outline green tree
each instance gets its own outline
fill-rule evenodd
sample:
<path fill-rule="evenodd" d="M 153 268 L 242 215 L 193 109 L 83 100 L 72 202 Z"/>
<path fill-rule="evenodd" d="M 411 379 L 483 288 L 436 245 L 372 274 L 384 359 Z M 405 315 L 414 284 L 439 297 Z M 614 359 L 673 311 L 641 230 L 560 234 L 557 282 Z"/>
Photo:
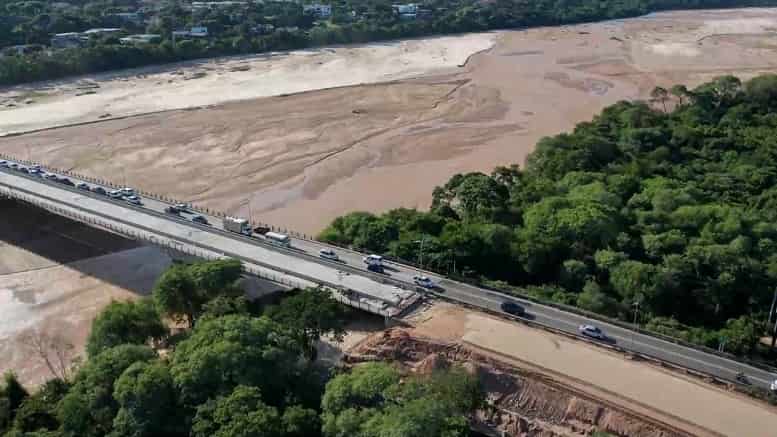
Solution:
<path fill-rule="evenodd" d="M 199 407 L 192 424 L 192 436 L 197 437 L 280 437 L 284 435 L 282 421 L 277 409 L 264 403 L 259 389 L 255 387 L 243 386 L 236 386 L 231 394 L 213 401 L 209 401 Z"/>
<path fill-rule="evenodd" d="M 230 315 L 205 321 L 196 325 L 190 337 L 178 344 L 171 358 L 171 373 L 184 405 L 195 406 L 214 396 L 226 395 L 239 385 L 255 386 L 261 390 L 267 402 L 275 406 L 285 397 L 287 388 L 292 385 L 291 380 L 299 374 L 298 349 L 293 339 L 283 327 L 266 318 L 253 318 L 243 315 Z"/>
<path fill-rule="evenodd" d="M 58 402 L 66 395 L 70 387 L 67 383 L 59 379 L 52 379 L 43 384 L 36 393 L 24 400 L 16 412 L 13 425 L 13 430 L 25 433 L 44 431 L 54 431 L 58 429 L 60 425 L 56 410 Z"/>
<path fill-rule="evenodd" d="M 333 299 L 330 292 L 320 288 L 318 289 L 306 289 L 298 291 L 282 300 L 279 305 L 268 308 L 267 315 L 273 320 L 281 325 L 290 329 L 295 340 L 301 351 L 311 360 L 315 359 L 316 353 L 315 343 L 324 335 L 331 335 L 338 341 L 342 341 L 345 331 L 346 308 L 340 303 Z"/>
<path fill-rule="evenodd" d="M 110 302 L 92 322 L 92 329 L 87 340 L 86 349 L 89 356 L 94 356 L 106 349 L 122 344 L 145 344 L 151 339 L 158 340 L 167 335 L 168 331 L 153 303 L 150 299 L 143 299 L 136 302 Z"/>
<path fill-rule="evenodd" d="M 168 269 L 160 278 L 155 285 L 153 292 L 154 300 L 159 308 L 167 315 L 179 321 L 187 321 L 190 326 L 194 326 L 196 319 L 202 314 L 204 305 L 214 298 L 220 295 L 241 295 L 242 291 L 235 285 L 242 275 L 242 266 L 239 260 L 229 259 L 225 260 L 198 262 L 190 265 L 182 264 L 177 264 Z"/>
<path fill-rule="evenodd" d="M 328 383 L 322 402 L 323 431 L 326 436 L 351 436 L 358 437 L 396 435 L 411 437 L 432 435 L 439 436 L 466 436 L 469 432 L 468 415 L 482 403 L 482 396 L 476 379 L 462 370 L 456 369 L 441 371 L 430 376 L 420 376 L 412 377 L 400 383 L 402 376 L 395 368 L 383 363 L 373 363 L 357 367 L 349 373 L 337 376 Z"/>
<path fill-rule="evenodd" d="M 137 362 L 149 361 L 157 357 L 156 353 L 147 346 L 135 345 L 121 345 L 106 350 L 91 358 L 79 371 L 75 378 L 74 384 L 72 388 L 59 404 L 58 409 L 58 417 L 62 424 L 62 430 L 66 436 L 79 437 L 104 436 L 111 432 L 114 418 L 119 406 L 113 397 L 114 383 L 128 367 Z"/>
<path fill-rule="evenodd" d="M 119 409 L 113 421 L 113 430 L 109 436 L 115 437 L 126 436 L 136 437 L 165 435 L 170 436 L 187 434 L 185 430 L 178 406 L 177 395 L 172 378 L 166 365 L 162 361 L 148 362 L 141 361 L 133 364 L 127 368 L 115 382 L 113 396 L 119 405 Z"/>

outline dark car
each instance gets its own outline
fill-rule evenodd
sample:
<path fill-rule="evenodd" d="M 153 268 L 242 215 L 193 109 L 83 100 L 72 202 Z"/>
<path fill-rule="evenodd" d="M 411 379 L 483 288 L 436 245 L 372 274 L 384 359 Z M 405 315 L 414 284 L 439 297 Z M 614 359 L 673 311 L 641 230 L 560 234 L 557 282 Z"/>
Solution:
<path fill-rule="evenodd" d="M 377 273 L 384 273 L 384 269 L 382 265 L 378 264 L 368 264 L 367 267 L 368 270 Z"/>
<path fill-rule="evenodd" d="M 195 215 L 191 220 L 196 223 L 202 224 L 204 225 L 208 225 L 209 223 L 205 217 L 201 215 Z"/>
<path fill-rule="evenodd" d="M 506 301 L 501 303 L 500 307 L 503 312 L 513 315 L 518 316 L 525 316 L 525 309 L 520 305 L 514 302 Z"/>
<path fill-rule="evenodd" d="M 90 190 L 96 194 L 102 195 L 106 195 L 107 193 L 105 189 L 101 187 L 97 186 L 95 186 Z"/>
<path fill-rule="evenodd" d="M 69 186 L 73 187 L 76 185 L 68 178 L 62 178 L 58 180 L 58 182 Z"/>
<path fill-rule="evenodd" d="M 253 232 L 257 234 L 263 235 L 269 232 L 270 232 L 270 228 L 266 226 L 259 226 L 254 228 Z"/>
<path fill-rule="evenodd" d="M 28 174 L 29 172 L 29 170 L 25 167 L 20 167 L 22 166 L 18 167 L 18 171 L 19 171 L 23 173 Z"/>
<path fill-rule="evenodd" d="M 181 211 L 180 210 L 180 209 L 175 206 L 167 206 L 164 211 L 165 213 L 175 215 L 179 215 Z"/>

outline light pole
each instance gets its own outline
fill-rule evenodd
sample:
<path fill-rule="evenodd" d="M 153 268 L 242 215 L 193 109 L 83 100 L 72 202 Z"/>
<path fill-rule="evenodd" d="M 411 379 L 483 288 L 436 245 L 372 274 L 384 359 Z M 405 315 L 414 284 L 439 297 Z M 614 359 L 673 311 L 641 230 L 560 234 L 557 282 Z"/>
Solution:
<path fill-rule="evenodd" d="M 638 328 L 638 317 L 639 307 L 641 303 L 642 298 L 641 294 L 635 297 L 635 301 L 631 304 L 634 308 L 634 328 L 632 331 L 631 339 L 632 341 L 632 348 L 635 344 L 635 332 Z"/>
<path fill-rule="evenodd" d="M 419 272 L 420 274 L 420 271 L 423 267 L 423 257 L 422 259 L 425 239 L 426 238 L 422 235 L 421 239 L 419 240 L 415 240 L 414 243 L 419 244 L 419 253 L 418 258 Z"/>

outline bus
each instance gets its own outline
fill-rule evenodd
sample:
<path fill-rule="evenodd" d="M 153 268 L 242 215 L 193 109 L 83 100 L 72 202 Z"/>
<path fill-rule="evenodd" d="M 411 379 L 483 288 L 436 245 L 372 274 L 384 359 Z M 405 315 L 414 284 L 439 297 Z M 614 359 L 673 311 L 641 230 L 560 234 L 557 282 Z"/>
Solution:
<path fill-rule="evenodd" d="M 271 243 L 280 246 L 287 247 L 291 247 L 291 242 L 290 238 L 286 235 L 278 233 L 272 232 L 268 232 L 264 234 L 264 235 L 267 240 Z"/>

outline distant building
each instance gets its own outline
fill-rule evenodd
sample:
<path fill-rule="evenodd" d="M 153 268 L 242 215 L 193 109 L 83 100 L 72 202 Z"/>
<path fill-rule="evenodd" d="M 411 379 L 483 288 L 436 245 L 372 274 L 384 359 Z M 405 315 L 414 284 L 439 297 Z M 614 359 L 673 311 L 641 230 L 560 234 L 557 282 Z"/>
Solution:
<path fill-rule="evenodd" d="M 260 34 L 267 34 L 271 33 L 275 30 L 275 26 L 271 24 L 260 24 L 253 26 L 251 29 L 253 33 Z"/>
<path fill-rule="evenodd" d="M 130 35 L 126 37 L 120 38 L 120 43 L 126 45 L 138 44 L 143 43 L 155 43 L 161 41 L 161 35 L 155 34 L 138 34 L 134 35 Z"/>
<path fill-rule="evenodd" d="M 303 13 L 310 13 L 318 17 L 322 18 L 326 18 L 330 17 L 332 13 L 332 9 L 331 5 L 327 5 L 323 4 L 313 3 L 314 4 L 304 5 L 303 8 Z"/>
<path fill-rule="evenodd" d="M 417 15 L 418 9 L 417 4 L 412 3 L 408 4 L 393 4 L 392 7 L 402 19 L 415 19 Z"/>
<path fill-rule="evenodd" d="M 144 18 L 142 13 L 138 12 L 123 12 L 121 13 L 115 13 L 106 15 L 106 17 L 114 18 L 120 22 L 136 24 L 141 24 Z"/>
<path fill-rule="evenodd" d="M 94 35 L 98 36 L 118 33 L 123 30 L 119 28 L 93 28 L 83 32 L 82 35 L 88 37 Z"/>
<path fill-rule="evenodd" d="M 75 32 L 70 32 L 66 33 L 62 33 L 56 34 L 51 38 L 50 42 L 52 47 L 57 48 L 69 48 L 80 47 L 88 41 L 88 37 L 86 37 L 79 33 Z"/>
<path fill-rule="evenodd" d="M 196 38 L 202 38 L 208 36 L 208 28 L 203 26 L 197 26 L 187 30 L 181 30 L 173 31 L 172 34 L 173 42 L 178 38 L 187 38 L 191 37 Z"/>
<path fill-rule="evenodd" d="M 42 50 L 44 48 L 38 44 L 26 44 L 24 45 L 16 45 L 2 48 L 2 54 L 7 55 L 22 55 Z"/>
<path fill-rule="evenodd" d="M 208 28 L 203 26 L 199 26 L 197 27 L 192 27 L 190 31 L 190 36 L 193 37 L 207 37 L 208 35 Z"/>
<path fill-rule="evenodd" d="M 202 10 L 209 10 L 225 8 L 233 7 L 238 6 L 247 6 L 249 2 L 241 1 L 215 1 L 211 2 L 192 2 L 191 7 L 193 11 Z"/>

